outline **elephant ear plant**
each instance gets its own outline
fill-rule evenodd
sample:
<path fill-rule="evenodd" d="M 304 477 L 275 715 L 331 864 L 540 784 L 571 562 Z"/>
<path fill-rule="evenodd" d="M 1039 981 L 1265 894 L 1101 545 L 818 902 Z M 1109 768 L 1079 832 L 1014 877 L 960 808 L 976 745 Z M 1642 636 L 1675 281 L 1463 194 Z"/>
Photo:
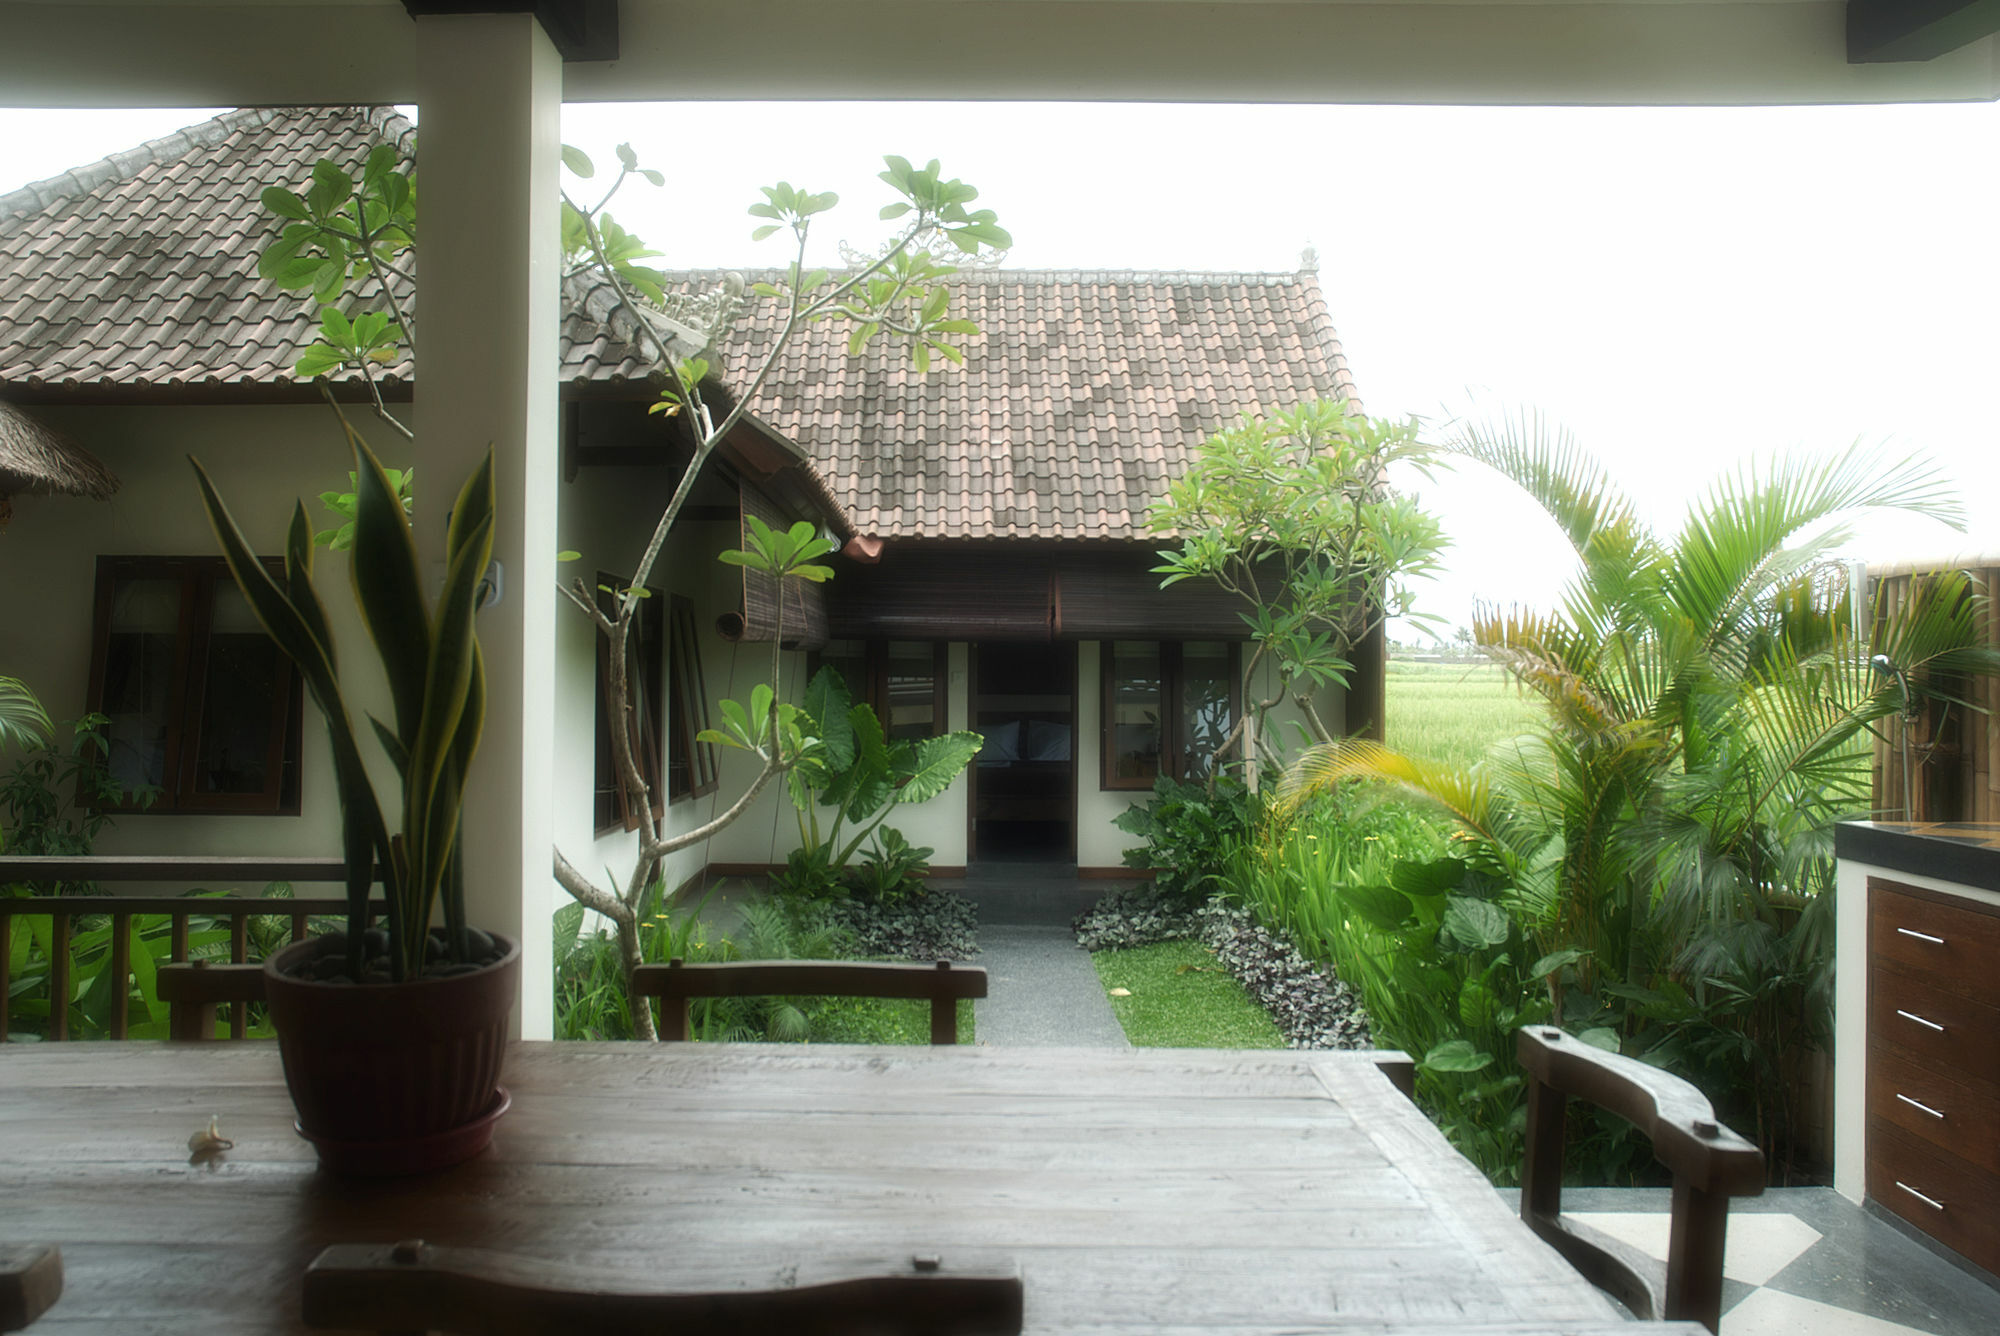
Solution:
<path fill-rule="evenodd" d="M 445 953 L 453 965 L 484 963 L 493 942 L 466 926 L 459 839 L 464 781 L 480 738 L 485 708 L 484 670 L 472 623 L 492 547 L 494 490 L 491 453 L 464 485 L 450 514 L 445 583 L 433 610 L 423 596 L 419 560 L 397 488 L 367 444 L 349 427 L 356 477 L 351 572 L 356 601 L 379 654 L 394 700 L 394 725 L 367 720 L 401 780 L 400 832 L 393 835 L 365 766 L 352 715 L 343 696 L 325 610 L 311 582 L 315 542 L 303 503 L 296 505 L 288 533 L 282 582 L 260 563 L 205 471 L 191 456 L 206 510 L 232 574 L 264 628 L 298 669 L 327 722 L 342 813 L 348 906 L 345 955 L 330 957 L 325 973 L 361 981 L 370 974 L 398 982 L 422 976 L 431 950 L 428 926 L 440 898 L 444 901 Z M 369 960 L 368 895 L 378 875 L 386 891 L 388 956 Z"/>

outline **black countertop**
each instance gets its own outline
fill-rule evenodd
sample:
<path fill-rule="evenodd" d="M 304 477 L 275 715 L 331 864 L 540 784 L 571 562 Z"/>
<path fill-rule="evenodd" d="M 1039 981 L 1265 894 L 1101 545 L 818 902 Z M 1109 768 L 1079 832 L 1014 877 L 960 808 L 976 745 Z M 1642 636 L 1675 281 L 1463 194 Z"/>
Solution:
<path fill-rule="evenodd" d="M 1986 890 L 2000 891 L 2000 824 L 1937 822 L 1920 823 L 1851 821 L 1836 825 L 1835 850 L 1837 858 L 1936 878 Z"/>

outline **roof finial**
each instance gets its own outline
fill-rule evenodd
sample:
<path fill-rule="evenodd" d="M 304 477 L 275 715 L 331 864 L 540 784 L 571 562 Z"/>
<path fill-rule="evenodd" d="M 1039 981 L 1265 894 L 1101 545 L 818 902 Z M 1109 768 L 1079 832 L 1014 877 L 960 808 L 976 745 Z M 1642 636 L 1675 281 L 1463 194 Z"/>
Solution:
<path fill-rule="evenodd" d="M 1319 268 L 1319 256 L 1315 247 L 1309 245 L 1301 252 L 1300 271 L 1303 274 L 1317 275 Z"/>

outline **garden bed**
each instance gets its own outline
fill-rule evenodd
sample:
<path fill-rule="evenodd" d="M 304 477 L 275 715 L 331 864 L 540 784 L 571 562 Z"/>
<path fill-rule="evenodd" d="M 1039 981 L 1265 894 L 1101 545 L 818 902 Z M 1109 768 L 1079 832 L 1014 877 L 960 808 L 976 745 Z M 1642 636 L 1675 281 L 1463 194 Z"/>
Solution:
<path fill-rule="evenodd" d="M 1374 1047 L 1367 1018 L 1357 994 L 1325 968 L 1309 963 L 1286 938 L 1259 925 L 1248 912 L 1218 900 L 1190 908 L 1184 898 L 1143 886 L 1112 892 L 1074 922 L 1079 944 L 1095 953 L 1191 939 L 1202 943 L 1266 1012 L 1288 1046 L 1296 1048 L 1363 1049 Z"/>

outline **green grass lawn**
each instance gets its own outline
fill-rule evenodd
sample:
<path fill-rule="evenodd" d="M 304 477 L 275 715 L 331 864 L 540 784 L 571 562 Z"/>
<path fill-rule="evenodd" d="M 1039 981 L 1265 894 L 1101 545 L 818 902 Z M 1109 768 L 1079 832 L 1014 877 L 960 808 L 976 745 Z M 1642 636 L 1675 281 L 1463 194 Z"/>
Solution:
<path fill-rule="evenodd" d="M 865 998 L 827 998 L 812 1015 L 810 1041 L 816 1043 L 928 1045 L 930 1038 L 930 1005 L 929 1001 Z M 958 1043 L 975 1043 L 974 1004 L 968 999 L 958 1002 Z"/>
<path fill-rule="evenodd" d="M 1452 664 L 1390 660 L 1386 672 L 1386 741 L 1390 747 L 1419 757 L 1456 766 L 1471 765 L 1491 743 L 1527 732 L 1539 714 L 1536 704 L 1523 697 L 1503 668 L 1488 662 Z"/>
<path fill-rule="evenodd" d="M 1252 1000 L 1207 947 L 1196 941 L 1179 940 L 1138 948 L 1093 952 L 1092 961 L 1107 992 L 1123 988 L 1130 995 L 1109 997 L 1114 1011 L 1131 1044 L 1141 1047 L 1282 1048 L 1285 1041 L 1267 1013 Z"/>

